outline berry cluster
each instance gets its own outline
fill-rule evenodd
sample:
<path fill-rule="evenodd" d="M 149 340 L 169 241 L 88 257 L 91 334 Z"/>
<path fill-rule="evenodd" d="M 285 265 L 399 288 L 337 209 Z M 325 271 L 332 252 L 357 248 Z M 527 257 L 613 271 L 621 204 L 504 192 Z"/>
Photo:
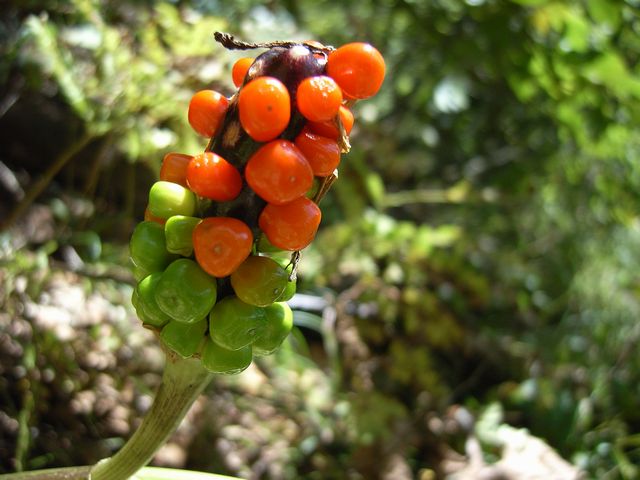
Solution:
<path fill-rule="evenodd" d="M 145 220 L 136 227 L 131 238 L 130 253 L 138 283 L 132 301 L 142 322 L 159 333 L 164 345 L 183 357 L 198 356 L 211 372 L 229 374 L 241 372 L 251 363 L 253 355 L 268 355 L 278 348 L 292 328 L 292 311 L 286 303 L 296 292 L 295 271 L 299 252 L 312 242 L 322 218 L 318 203 L 335 178 L 341 154 L 348 150 L 348 136 L 355 121 L 349 107 L 357 100 L 375 95 L 383 81 L 385 68 L 381 53 L 366 43 L 352 43 L 336 49 L 311 42 L 273 46 L 256 58 L 242 58 L 233 65 L 232 78 L 239 91 L 230 98 L 209 89 L 194 94 L 188 108 L 188 121 L 198 134 L 211 138 L 205 152 L 194 156 L 170 152 L 163 160 L 159 181 L 151 186 Z"/>

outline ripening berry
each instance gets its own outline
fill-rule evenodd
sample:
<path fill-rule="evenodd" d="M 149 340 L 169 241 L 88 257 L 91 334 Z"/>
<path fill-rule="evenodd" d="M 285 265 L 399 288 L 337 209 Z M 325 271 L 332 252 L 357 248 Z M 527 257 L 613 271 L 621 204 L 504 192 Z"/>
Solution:
<path fill-rule="evenodd" d="M 335 81 L 331 77 L 325 76 L 313 76 L 305 79 L 300 83 L 297 90 L 296 99 L 298 109 L 305 118 L 311 121 L 320 122 L 329 120 L 336 116 L 342 103 L 342 91 Z"/>
<path fill-rule="evenodd" d="M 212 152 L 205 152 L 194 157 L 190 162 L 187 168 L 186 176 L 188 185 L 191 190 L 199 196 L 222 202 L 232 200 L 236 198 L 242 189 L 242 179 L 238 170 L 223 158 Z"/>
<path fill-rule="evenodd" d="M 155 222 L 161 225 L 165 225 L 166 221 L 166 219 L 156 216 L 152 214 L 148 207 L 145 209 L 144 216 L 144 220 L 146 221 L 150 221 Z"/>
<path fill-rule="evenodd" d="M 251 138 L 259 142 L 265 142 L 274 139 L 284 131 L 290 121 L 291 107 L 289 92 L 281 81 L 272 77 L 259 77 L 246 84 L 240 91 L 238 101 L 239 116 L 241 125 Z"/>
<path fill-rule="evenodd" d="M 255 59 L 249 57 L 241 58 L 235 62 L 232 68 L 232 78 L 233 82 L 236 87 L 240 87 L 244 82 L 244 80 L 249 69 L 253 63 Z"/>
<path fill-rule="evenodd" d="M 228 99 L 221 94 L 212 90 L 202 90 L 193 95 L 189 104 L 188 113 L 188 120 L 193 129 L 199 134 L 206 137 L 212 137 L 221 125 L 228 107 Z"/>
<path fill-rule="evenodd" d="M 251 231 L 245 223 L 237 219 L 229 217 L 207 217 L 193 229 L 193 246 L 196 259 L 199 265 L 209 274 L 216 277 L 225 277 L 234 272 L 237 268 L 250 254 L 253 242 L 253 236 Z"/>
<path fill-rule="evenodd" d="M 368 98 L 376 94 L 383 83 L 385 72 L 385 62 L 379 51 L 369 44 L 356 42 L 347 44 L 330 53 L 327 64 L 327 74 L 334 79 L 347 96 L 358 99 Z"/>
<path fill-rule="evenodd" d="M 259 226 L 272 244 L 281 249 L 290 251 L 301 250 L 311 243 L 316 233 L 321 220 L 321 212 L 318 206 L 311 200 L 304 196 L 283 205 L 267 204 L 259 216 Z"/>
<path fill-rule="evenodd" d="M 302 196 L 309 190 L 313 182 L 313 174 L 312 169 L 305 157 L 293 143 L 286 140 L 278 139 L 264 145 L 252 155 L 245 168 L 245 177 L 250 187 L 262 198 L 269 203 L 280 205 Z"/>
<path fill-rule="evenodd" d="M 271 258 L 264 256 L 249 256 L 231 275 L 231 284 L 234 291 L 238 298 L 247 304 L 264 307 L 268 306 L 280 298 L 283 294 L 287 286 L 289 275 L 287 271 Z"/>
<path fill-rule="evenodd" d="M 340 162 L 340 148 L 335 140 L 311 133 L 305 129 L 295 140 L 295 144 L 307 160 L 315 176 L 324 177 L 330 175 L 338 166 Z"/>
<path fill-rule="evenodd" d="M 164 156 L 159 175 L 160 180 L 176 183 L 185 187 L 187 186 L 186 181 L 186 174 L 187 166 L 193 157 L 194 156 L 174 152 L 170 152 Z"/>
<path fill-rule="evenodd" d="M 339 130 L 334 119 L 322 122 L 308 122 L 307 125 L 308 130 L 315 134 L 334 139 L 338 139 L 340 135 Z M 349 135 L 352 129 L 354 122 L 354 117 L 351 111 L 342 105 L 339 109 L 339 117 L 347 135 Z"/>

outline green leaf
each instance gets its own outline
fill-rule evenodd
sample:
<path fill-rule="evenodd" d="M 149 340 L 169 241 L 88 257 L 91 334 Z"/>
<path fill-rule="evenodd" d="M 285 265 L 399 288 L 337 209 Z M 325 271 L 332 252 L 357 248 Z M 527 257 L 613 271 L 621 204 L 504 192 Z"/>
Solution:
<path fill-rule="evenodd" d="M 640 99 L 640 79 L 634 76 L 629 70 L 623 58 L 616 51 L 608 51 L 598 56 L 594 61 L 585 66 L 583 73 L 587 79 L 596 84 L 602 85 L 608 88 L 617 95 L 622 98 L 626 98 L 630 95 Z"/>
<path fill-rule="evenodd" d="M 549 2 L 549 0 L 512 0 L 513 3 L 519 4 L 525 6 L 538 6 L 543 5 Z"/>
<path fill-rule="evenodd" d="M 154 467 L 145 467 L 132 477 L 132 480 L 239 480 L 239 478 L 202 472 L 185 470 L 174 469 Z"/>
<path fill-rule="evenodd" d="M 70 53 L 61 49 L 57 37 L 57 28 L 51 22 L 32 15 L 25 21 L 27 36 L 34 39 L 37 50 L 37 60 L 42 66 L 44 70 L 56 80 L 63 95 L 79 117 L 89 123 L 94 117 L 94 113 L 87 99 L 82 86 L 75 80 L 82 77 L 74 72 L 72 59 Z"/>

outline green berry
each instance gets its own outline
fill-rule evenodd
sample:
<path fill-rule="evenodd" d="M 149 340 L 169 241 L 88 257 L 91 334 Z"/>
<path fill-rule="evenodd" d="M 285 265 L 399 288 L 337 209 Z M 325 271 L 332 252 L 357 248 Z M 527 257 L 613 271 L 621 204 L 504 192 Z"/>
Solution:
<path fill-rule="evenodd" d="M 156 222 L 148 221 L 143 221 L 136 226 L 132 235 L 130 242 L 130 257 L 135 269 L 135 275 L 141 279 L 151 273 L 163 271 L 167 265 L 177 257 L 166 250 L 164 227 Z"/>
<path fill-rule="evenodd" d="M 255 340 L 252 346 L 254 355 L 259 356 L 269 355 L 276 351 L 290 333 L 293 325 L 293 314 L 290 307 L 285 302 L 278 302 L 265 308 L 265 312 L 267 317 L 267 327 L 262 335 Z"/>
<path fill-rule="evenodd" d="M 169 252 L 181 255 L 187 257 L 192 255 L 193 249 L 192 233 L 196 225 L 202 221 L 200 218 L 180 215 L 175 215 L 166 220 L 165 227 L 166 247 Z"/>
<path fill-rule="evenodd" d="M 204 319 L 194 323 L 184 323 L 176 321 L 169 322 L 161 331 L 160 336 L 163 342 L 174 351 L 185 358 L 192 356 L 196 351 L 205 338 L 205 333 L 208 326 L 208 320 Z"/>
<path fill-rule="evenodd" d="M 144 324 L 148 324 L 155 327 L 161 327 L 171 320 L 169 316 L 161 310 L 156 301 L 155 294 L 157 290 L 157 286 L 163 274 L 159 271 L 149 275 L 139 282 L 136 288 L 138 304 L 137 311 L 142 310 L 145 318 L 142 318 Z"/>
<path fill-rule="evenodd" d="M 270 242 L 265 234 L 262 234 L 258 242 L 257 246 L 257 250 L 262 253 L 272 253 L 285 252 L 285 251 L 275 246 Z M 290 256 L 290 251 L 286 253 Z"/>
<path fill-rule="evenodd" d="M 294 281 L 288 281 L 286 286 L 282 294 L 277 300 L 279 302 L 285 302 L 290 300 L 295 295 L 297 287 L 297 283 L 294 279 Z"/>
<path fill-rule="evenodd" d="M 282 296 L 288 282 L 288 273 L 275 261 L 268 257 L 260 256 L 249 256 L 231 275 L 231 283 L 235 293 L 244 302 L 252 305 L 265 307 L 269 305 Z"/>
<path fill-rule="evenodd" d="M 226 349 L 209 339 L 207 339 L 201 354 L 202 365 L 208 370 L 213 373 L 231 375 L 240 373 L 250 365 L 252 360 L 252 347 L 249 345 L 237 350 L 232 350 Z"/>
<path fill-rule="evenodd" d="M 168 266 L 158 282 L 155 294 L 155 298 L 160 309 L 176 321 L 187 323 L 193 323 L 205 318 L 215 303 L 217 295 L 217 286 L 215 278 L 209 275 L 193 260 L 182 258 L 175 261 Z"/>
<path fill-rule="evenodd" d="M 167 219 L 175 215 L 180 215 L 191 216 L 195 213 L 196 207 L 196 199 L 195 194 L 188 189 L 175 183 L 164 181 L 159 181 L 153 184 L 149 192 L 149 199 L 148 206 L 150 213 L 159 218 Z"/>
<path fill-rule="evenodd" d="M 264 308 L 248 304 L 235 297 L 227 297 L 215 305 L 210 314 L 209 332 L 212 340 L 222 347 L 231 350 L 241 349 L 249 345 L 264 332 L 267 326 L 267 319 Z"/>

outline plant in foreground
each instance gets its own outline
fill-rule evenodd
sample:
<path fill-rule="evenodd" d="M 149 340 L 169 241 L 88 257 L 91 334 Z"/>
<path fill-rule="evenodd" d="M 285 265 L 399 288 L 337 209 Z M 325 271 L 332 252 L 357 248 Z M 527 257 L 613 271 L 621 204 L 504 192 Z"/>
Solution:
<path fill-rule="evenodd" d="M 216 33 L 216 39 L 229 49 L 268 48 L 255 59 L 242 58 L 233 66 L 233 82 L 240 90 L 230 98 L 208 89 L 196 93 L 189 104 L 188 120 L 196 132 L 211 139 L 203 153 L 194 156 L 170 152 L 163 160 L 159 180 L 150 188 L 145 220 L 136 227 L 130 241 L 130 253 L 138 283 L 131 300 L 143 325 L 156 333 L 168 356 L 160 391 L 139 429 L 116 455 L 97 464 L 91 471 L 90 480 L 118 480 L 128 478 L 148 462 L 175 428 L 214 374 L 238 374 L 249 366 L 254 356 L 270 355 L 282 344 L 292 328 L 292 312 L 286 302 L 295 294 L 296 270 L 301 250 L 312 242 L 322 218 L 318 204 L 336 179 L 341 154 L 349 151 L 348 135 L 354 123 L 350 108 L 356 100 L 374 96 L 383 82 L 385 67 L 381 53 L 366 43 L 352 43 L 336 49 L 313 42 L 275 42 L 268 44 L 245 44 L 226 34 Z"/>

